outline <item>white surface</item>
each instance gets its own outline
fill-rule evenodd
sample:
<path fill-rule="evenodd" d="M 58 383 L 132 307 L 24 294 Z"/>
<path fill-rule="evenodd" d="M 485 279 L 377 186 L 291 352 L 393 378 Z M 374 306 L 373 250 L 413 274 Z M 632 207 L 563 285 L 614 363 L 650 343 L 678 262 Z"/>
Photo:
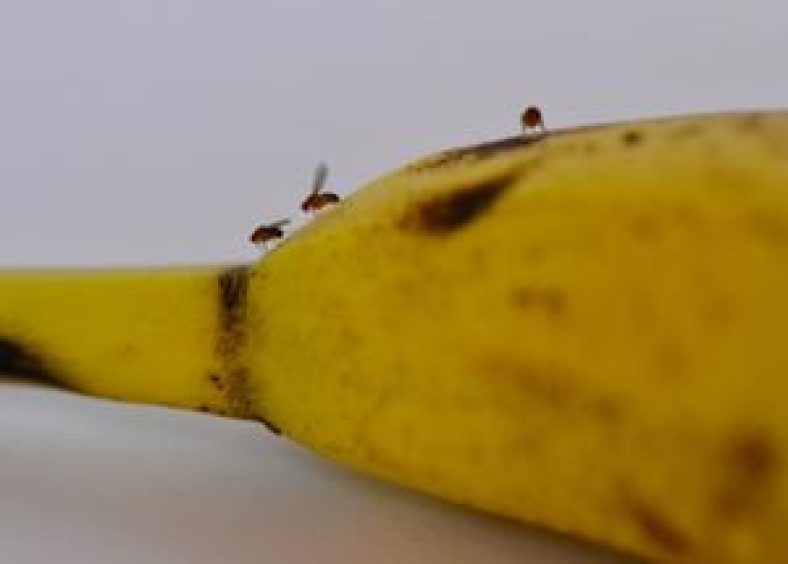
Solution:
<path fill-rule="evenodd" d="M 0 265 L 88 265 L 216 262 L 256 257 L 244 239 L 256 222 L 293 214 L 318 159 L 331 164 L 329 187 L 342 193 L 426 151 L 513 133 L 523 105 L 540 103 L 550 127 L 664 113 L 787 105 L 788 6 L 785 2 L 720 0 L 497 2 L 333 0 L 329 1 L 177 0 L 9 0 L 0 3 L 0 185 L 3 191 Z M 589 561 L 583 550 L 574 561 L 556 540 L 348 474 L 269 437 L 257 427 L 199 416 L 94 402 L 69 396 L 0 387 L 0 561 L 21 563 L 56 562 L 554 562 Z"/>
<path fill-rule="evenodd" d="M 18 564 L 57 563 L 253 563 L 318 562 L 330 564 L 363 563 L 390 564 L 423 562 L 432 564 L 519 563 L 593 563 L 610 562 L 611 555 L 571 544 L 515 524 L 477 514 L 349 472 L 268 434 L 262 426 L 152 407 L 129 406 L 15 386 L 0 388 L 0 561 Z"/>

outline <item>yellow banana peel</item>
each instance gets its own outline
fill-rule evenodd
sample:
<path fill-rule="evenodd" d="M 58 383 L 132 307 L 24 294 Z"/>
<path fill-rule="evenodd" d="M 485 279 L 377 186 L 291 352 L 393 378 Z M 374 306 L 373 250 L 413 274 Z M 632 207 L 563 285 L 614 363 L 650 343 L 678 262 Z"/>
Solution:
<path fill-rule="evenodd" d="M 303 228 L 255 264 L 227 267 L 85 272 L 4 271 L 0 276 L 0 367 L 5 373 L 53 382 L 89 395 L 199 410 L 265 422 L 272 430 L 352 467 L 448 500 L 601 543 L 651 560 L 685 562 L 788 562 L 788 343 L 788 112 L 754 112 L 683 117 L 554 131 L 447 151 L 421 160 L 377 180 Z"/>

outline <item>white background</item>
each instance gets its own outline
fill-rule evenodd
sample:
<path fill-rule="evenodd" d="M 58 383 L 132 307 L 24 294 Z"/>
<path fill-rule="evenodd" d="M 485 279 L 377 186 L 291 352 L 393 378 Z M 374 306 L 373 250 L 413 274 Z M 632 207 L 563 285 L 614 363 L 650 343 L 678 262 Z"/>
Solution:
<path fill-rule="evenodd" d="M 344 193 L 422 153 L 515 133 L 519 111 L 530 102 L 542 105 L 548 127 L 672 113 L 787 106 L 788 5 L 783 2 L 718 0 L 497 2 L 332 0 L 326 2 L 238 0 L 0 0 L 0 265 L 86 265 L 224 262 L 256 257 L 245 237 L 256 222 L 290 216 L 300 221 L 297 206 L 319 159 L 331 164 L 330 189 Z M 567 549 L 552 539 L 353 476 L 265 435 L 255 426 L 148 408 L 127 407 L 16 387 L 0 389 L 0 559 L 4 562 L 524 562 L 569 562 Z M 576 562 L 590 561 L 590 554 L 578 550 Z"/>

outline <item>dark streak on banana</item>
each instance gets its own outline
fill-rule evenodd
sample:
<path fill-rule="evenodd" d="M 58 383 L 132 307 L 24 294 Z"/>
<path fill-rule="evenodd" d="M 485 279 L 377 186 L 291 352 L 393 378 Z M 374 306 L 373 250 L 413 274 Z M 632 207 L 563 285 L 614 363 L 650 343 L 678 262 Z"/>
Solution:
<path fill-rule="evenodd" d="M 614 124 L 601 124 L 595 125 L 581 126 L 549 131 L 533 135 L 519 135 L 474 145 L 447 150 L 433 157 L 411 165 L 410 170 L 414 172 L 422 172 L 446 166 L 458 161 L 469 160 L 483 160 L 510 151 L 521 149 L 528 146 L 536 145 L 552 138 L 582 132 L 599 130 L 616 125 Z"/>
<path fill-rule="evenodd" d="M 27 380 L 47 385 L 63 388 L 62 379 L 58 378 L 56 372 L 43 361 L 42 357 L 35 353 L 27 346 L 13 339 L 0 337 L 0 376 L 16 379 Z"/>
<path fill-rule="evenodd" d="M 223 331 L 231 331 L 245 319 L 247 291 L 250 272 L 250 267 L 245 264 L 228 268 L 221 273 L 218 278 L 219 308 L 219 321 Z"/>
<path fill-rule="evenodd" d="M 515 179 L 510 175 L 490 179 L 468 186 L 463 186 L 451 192 L 421 203 L 415 211 L 403 220 L 403 226 L 434 235 L 444 235 L 452 232 L 470 223 L 491 207 L 507 188 L 511 187 Z"/>
<path fill-rule="evenodd" d="M 248 308 L 247 298 L 250 278 L 252 274 L 250 265 L 242 265 L 228 268 L 219 275 L 217 281 L 218 305 L 218 320 L 219 328 L 216 352 L 222 366 L 222 378 L 216 378 L 216 374 L 208 377 L 212 380 L 225 381 L 229 407 L 231 416 L 259 421 L 271 432 L 277 435 L 281 434 L 281 430 L 260 416 L 252 407 L 249 386 L 249 371 L 242 359 L 242 352 L 247 340 L 246 327 Z"/>

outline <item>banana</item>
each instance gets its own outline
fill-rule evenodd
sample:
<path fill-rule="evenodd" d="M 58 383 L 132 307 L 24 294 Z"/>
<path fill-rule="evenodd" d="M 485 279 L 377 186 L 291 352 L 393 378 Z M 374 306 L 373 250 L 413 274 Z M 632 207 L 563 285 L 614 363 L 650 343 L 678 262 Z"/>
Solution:
<path fill-rule="evenodd" d="M 4 271 L 0 277 L 0 366 L 5 373 L 56 383 L 82 393 L 125 401 L 161 404 L 262 421 L 274 431 L 355 468 L 454 502 L 603 544 L 643 558 L 679 562 L 788 562 L 788 410 L 788 347 L 784 341 L 788 309 L 788 112 L 753 112 L 682 117 L 552 131 L 450 150 L 418 161 L 381 178 L 324 213 L 253 265 L 102 272 Z"/>

